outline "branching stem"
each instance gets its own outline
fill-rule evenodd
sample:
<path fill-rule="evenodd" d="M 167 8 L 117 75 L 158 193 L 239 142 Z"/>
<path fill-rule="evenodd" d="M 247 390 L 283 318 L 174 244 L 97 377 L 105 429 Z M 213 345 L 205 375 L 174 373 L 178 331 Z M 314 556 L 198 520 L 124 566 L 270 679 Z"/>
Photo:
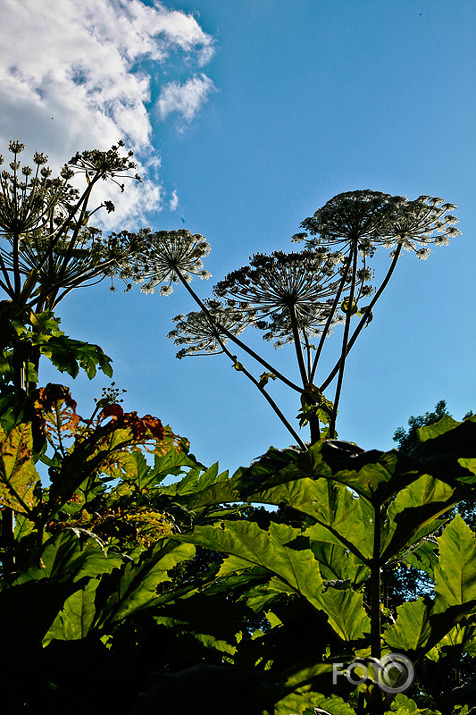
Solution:
<path fill-rule="evenodd" d="M 288 379 L 279 371 L 262 358 L 232 333 L 217 321 L 213 317 L 210 312 L 204 304 L 191 288 L 183 276 L 179 268 L 175 266 L 175 271 L 180 280 L 195 301 L 200 307 L 207 317 L 212 325 L 216 326 L 219 330 L 237 345 L 270 371 L 283 382 L 297 392 L 302 393 L 303 389 L 298 386 Z"/>

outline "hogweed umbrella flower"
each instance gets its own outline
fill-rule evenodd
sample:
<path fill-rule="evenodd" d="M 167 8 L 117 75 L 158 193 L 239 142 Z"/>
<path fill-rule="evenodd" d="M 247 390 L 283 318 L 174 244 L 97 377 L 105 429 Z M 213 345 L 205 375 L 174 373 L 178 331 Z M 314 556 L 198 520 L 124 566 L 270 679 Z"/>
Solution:
<path fill-rule="evenodd" d="M 453 225 L 459 220 L 449 213 L 457 208 L 454 204 L 447 203 L 441 198 L 422 195 L 411 202 L 404 196 L 396 196 L 368 190 L 341 193 L 334 197 L 301 224 L 309 233 L 299 233 L 292 237 L 294 241 L 306 241 L 306 247 L 310 249 L 339 245 L 342 251 L 348 250 L 356 242 L 361 255 L 371 256 L 379 244 L 391 248 L 401 247 L 409 251 L 414 251 L 419 258 L 425 258 L 430 254 L 426 244 L 447 245 L 450 239 L 462 233 Z M 423 250 L 416 247 L 423 246 Z"/>
<path fill-rule="evenodd" d="M 269 340 L 277 339 L 276 347 L 294 341 L 296 331 L 311 336 L 319 335 L 329 316 L 330 307 L 328 301 L 335 293 L 342 280 L 344 257 L 341 253 L 328 253 L 326 249 L 318 251 L 305 250 L 299 253 L 287 253 L 276 251 L 270 255 L 256 254 L 251 258 L 249 265 L 231 273 L 222 281 L 217 284 L 214 290 L 217 297 L 224 298 L 230 307 L 251 305 L 256 312 L 256 327 L 266 331 L 265 338 Z M 359 286 L 363 286 L 363 281 L 371 277 L 369 273 L 362 273 L 359 279 Z"/>
<path fill-rule="evenodd" d="M 174 291 L 172 285 L 179 281 L 188 282 L 195 275 L 202 279 L 208 279 L 212 275 L 204 269 L 202 259 L 210 252 L 210 246 L 201 234 L 193 234 L 187 229 L 154 232 L 150 229 L 144 229 L 134 235 L 123 231 L 118 237 L 128 236 L 130 241 L 135 244 L 136 250 L 130 258 L 121 264 L 119 274 L 128 284 L 128 288 L 132 287 L 130 281 L 141 284 L 141 291 L 147 293 L 154 293 L 157 286 L 161 286 L 158 292 L 162 295 L 168 295 Z"/>
<path fill-rule="evenodd" d="M 180 359 L 186 356 L 223 353 L 225 345 L 228 341 L 228 337 L 223 331 L 223 327 L 234 336 L 241 334 L 253 319 L 253 310 L 235 309 L 225 306 L 216 300 L 205 300 L 204 304 L 207 309 L 208 315 L 203 311 L 193 311 L 185 315 L 181 314 L 172 319 L 176 326 L 167 336 L 174 341 L 176 346 L 187 345 L 178 351 L 177 356 Z"/>
<path fill-rule="evenodd" d="M 405 250 L 415 252 L 418 259 L 427 259 L 431 252 L 427 245 L 432 244 L 436 246 L 448 245 L 451 238 L 461 235 L 461 231 L 454 226 L 459 221 L 451 212 L 458 208 L 453 204 L 444 202 L 442 198 L 423 195 L 409 202 L 405 197 L 394 206 L 389 216 L 384 218 L 380 231 L 381 235 L 379 240 L 385 247 L 394 249 L 390 255 L 393 256 L 397 246 L 401 246 Z"/>
<path fill-rule="evenodd" d="M 34 168 L 20 165 L 19 157 L 25 146 L 16 140 L 8 144 L 14 160 L 9 164 L 11 171 L 3 170 L 0 176 L 0 236 L 6 242 L 0 249 L 0 286 L 12 301 L 29 302 L 37 310 L 52 308 L 72 289 L 93 279 L 101 279 L 110 273 L 119 256 L 117 241 L 103 238 L 100 230 L 90 225 L 90 217 L 101 208 L 114 212 L 114 204 L 108 200 L 91 209 L 89 205 L 94 186 L 101 180 L 113 181 L 123 188 L 118 179 L 128 177 L 140 180 L 139 176 L 131 177 L 129 172 L 135 168 L 131 152 L 121 153 L 124 146 L 122 141 L 107 151 L 91 150 L 76 154 L 61 170 L 58 176 L 52 178 L 52 171 L 46 166 L 47 157 L 37 152 L 33 156 Z M 83 191 L 69 182 L 77 175 L 84 176 L 85 184 Z"/>
<path fill-rule="evenodd" d="M 332 198 L 311 217 L 306 218 L 300 225 L 309 233 L 299 233 L 292 237 L 294 241 L 306 240 L 306 248 L 313 249 L 324 246 L 339 246 L 341 251 L 346 252 L 353 247 L 357 246 L 365 256 L 372 253 L 374 249 L 374 242 L 379 230 L 385 210 L 399 203 L 401 197 L 394 197 L 385 193 L 367 190 L 340 193 Z"/>

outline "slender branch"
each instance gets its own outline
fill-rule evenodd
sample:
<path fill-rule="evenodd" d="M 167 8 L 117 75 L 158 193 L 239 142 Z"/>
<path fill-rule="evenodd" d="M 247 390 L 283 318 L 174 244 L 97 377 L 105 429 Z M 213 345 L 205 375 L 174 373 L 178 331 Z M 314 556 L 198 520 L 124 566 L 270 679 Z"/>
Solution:
<path fill-rule="evenodd" d="M 332 307 L 321 336 L 314 360 L 311 372 L 310 373 L 310 382 L 313 382 L 316 371 L 325 340 L 327 336 L 341 296 L 347 277 L 350 265 L 350 261 L 346 262 L 345 270 L 340 283 L 338 291 L 333 302 Z"/>
<path fill-rule="evenodd" d="M 10 291 L 9 288 L 4 282 L 0 280 L 0 286 L 11 299 L 13 299 L 14 298 L 13 289 L 12 287 Z"/>
<path fill-rule="evenodd" d="M 310 380 L 311 371 L 312 367 L 311 354 L 311 347 L 305 328 L 303 328 L 302 331 L 305 344 L 306 351 L 307 371 Z"/>
<path fill-rule="evenodd" d="M 393 273 L 402 249 L 401 243 L 397 248 L 391 265 L 384 280 L 369 305 L 365 315 L 361 318 L 357 327 L 347 345 L 347 355 L 355 343 L 358 336 L 368 321 L 368 316 L 388 283 Z M 321 392 L 323 392 L 333 380 L 339 370 L 341 359 L 339 359 L 330 374 L 322 384 L 320 388 Z"/>
<path fill-rule="evenodd" d="M 347 312 L 343 338 L 339 372 L 338 380 L 334 402 L 333 410 L 333 414 L 329 429 L 330 439 L 335 438 L 335 428 L 338 406 L 342 387 L 345 364 L 345 360 L 348 352 L 347 348 L 347 344 L 350 328 L 350 324 L 354 300 L 354 295 L 357 271 L 357 242 L 355 241 L 352 251 L 351 258 L 353 262 L 352 275 L 349 300 L 348 301 Z"/>
<path fill-rule="evenodd" d="M 91 192 L 94 184 L 91 182 L 84 191 L 83 193 L 76 203 L 70 210 L 68 215 L 60 230 L 56 234 L 53 238 L 39 265 L 37 267 L 38 271 L 42 268 L 50 257 L 52 257 L 54 248 L 59 241 L 62 235 L 66 234 L 72 222 L 74 217 L 82 205 L 83 205 L 80 216 L 84 216 Z"/>
<path fill-rule="evenodd" d="M 304 389 L 308 383 L 308 376 L 306 370 L 302 348 L 296 317 L 295 307 L 292 303 L 289 307 L 289 312 L 291 321 L 291 325 L 293 333 L 294 342 L 298 364 Z"/>
<path fill-rule="evenodd" d="M 303 388 L 298 387 L 275 368 L 262 358 L 232 333 L 217 321 L 213 317 L 208 309 L 191 288 L 183 276 L 179 268 L 175 267 L 175 271 L 180 280 L 195 301 L 200 307 L 208 318 L 212 325 L 216 326 L 219 330 L 237 345 L 274 374 L 284 383 L 299 393 L 303 393 Z"/>
<path fill-rule="evenodd" d="M 303 450 L 305 450 L 306 446 L 298 434 L 286 418 L 264 387 L 242 364 L 239 372 L 243 372 L 253 383 L 263 395 L 270 405 L 275 413 Z M 218 336 L 217 339 L 226 355 L 231 359 L 233 363 L 236 363 L 236 359 L 221 340 Z"/>
<path fill-rule="evenodd" d="M 400 243 L 395 251 L 395 255 L 386 276 L 377 292 L 368 307 L 367 313 L 370 313 L 378 299 L 387 285 L 393 273 L 402 249 L 402 245 Z M 367 320 L 365 314 L 361 319 L 348 344 L 348 351 L 350 351 L 358 336 L 364 327 Z"/>

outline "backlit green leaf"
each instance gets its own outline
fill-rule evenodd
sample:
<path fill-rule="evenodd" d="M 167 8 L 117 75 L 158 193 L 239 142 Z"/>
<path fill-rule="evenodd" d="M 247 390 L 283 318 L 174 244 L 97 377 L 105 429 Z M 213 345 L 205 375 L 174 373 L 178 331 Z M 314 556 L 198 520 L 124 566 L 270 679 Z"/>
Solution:
<path fill-rule="evenodd" d="M 434 613 L 440 613 L 453 606 L 476 603 L 476 536 L 465 523 L 458 513 L 453 520 L 444 530 L 441 537 L 437 538 L 440 554 L 438 564 L 435 568 L 435 591 L 436 595 Z"/>

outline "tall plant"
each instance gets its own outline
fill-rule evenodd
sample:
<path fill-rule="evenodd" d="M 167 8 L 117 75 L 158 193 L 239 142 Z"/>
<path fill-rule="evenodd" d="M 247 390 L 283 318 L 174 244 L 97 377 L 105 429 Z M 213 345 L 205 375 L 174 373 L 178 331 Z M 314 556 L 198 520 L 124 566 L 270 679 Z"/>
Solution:
<path fill-rule="evenodd" d="M 163 296 L 172 293 L 172 283 L 182 283 L 198 305 L 200 310 L 175 317 L 176 327 L 168 334 L 180 348 L 177 357 L 223 353 L 256 386 L 302 449 L 305 443 L 269 393 L 269 380 L 278 380 L 300 395 L 301 407 L 298 417 L 300 426 L 309 423 L 313 443 L 322 437 L 336 437 L 336 420 L 347 357 L 362 330 L 371 322 L 374 306 L 388 284 L 403 249 L 414 252 L 419 259 L 426 259 L 431 252 L 429 244 L 444 245 L 461 232 L 453 225 L 458 221 L 451 213 L 456 207 L 436 197 L 421 196 L 411 202 L 404 197 L 367 190 L 338 194 L 301 225 L 307 231 L 295 235 L 293 240 L 306 242 L 304 250 L 290 253 L 278 251 L 269 255 L 255 254 L 248 265 L 232 272 L 215 286 L 213 299 L 202 300 L 188 283 L 191 276 L 209 277 L 202 264 L 202 259 L 210 249 L 203 236 L 185 231 L 140 232 L 136 235 L 120 234 L 127 240 L 146 240 L 144 252 L 138 251 L 126 274 L 134 282 L 146 281 L 141 289 L 150 294 L 158 285 Z M 239 337 L 248 325 L 263 331 L 265 340 L 274 342 L 276 348 L 290 343 L 294 348 L 299 376 L 298 380 L 289 377 Z M 325 342 L 337 324 L 343 324 L 341 345 L 336 363 L 327 376 L 317 376 Z M 380 246 L 392 249 L 390 266 L 377 288 L 372 286 L 372 258 Z M 254 374 L 230 347 L 230 341 L 265 369 L 261 375 Z M 323 395 L 335 379 L 335 393 L 332 401 Z M 357 323 L 352 331 L 353 318 Z"/>
<path fill-rule="evenodd" d="M 81 366 L 91 378 L 98 367 L 111 376 L 110 360 L 99 347 L 68 338 L 60 329 L 54 313 L 59 303 L 75 288 L 94 283 L 115 272 L 134 247 L 114 236 L 103 237 L 101 230 L 92 224 L 91 219 L 99 210 L 114 211 L 114 204 L 107 200 L 92 206 L 94 192 L 100 182 L 107 181 L 117 183 L 123 191 L 122 179 L 128 177 L 135 168 L 131 152 L 124 151 L 124 144 L 120 142 L 108 151 L 91 150 L 78 153 L 54 177 L 47 165 L 47 157 L 36 151 L 33 156 L 33 166 L 21 165 L 20 158 L 24 145 L 18 141 L 11 141 L 8 148 L 13 158 L 0 176 L 0 285 L 5 297 L 0 306 L 2 374 L 1 387 L 3 405 L 17 414 L 25 398 L 36 386 L 40 355 L 46 356 L 59 368 L 75 376 Z M 5 506 L 2 515 L 2 534 L 5 559 L 13 550 L 13 511 Z"/>

